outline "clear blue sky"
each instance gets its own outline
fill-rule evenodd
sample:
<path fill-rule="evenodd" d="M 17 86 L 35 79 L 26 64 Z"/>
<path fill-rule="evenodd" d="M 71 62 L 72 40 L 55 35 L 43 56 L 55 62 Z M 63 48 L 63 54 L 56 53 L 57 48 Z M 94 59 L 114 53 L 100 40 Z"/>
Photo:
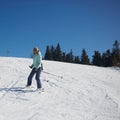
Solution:
<path fill-rule="evenodd" d="M 94 54 L 93 50 L 98 50 L 101 52 L 105 51 L 109 48 L 112 48 L 112 45 L 115 39 L 120 40 L 120 0 L 0 0 L 0 56 L 6 56 L 8 49 L 9 53 L 10 51 L 9 56 L 24 57 L 29 57 L 32 52 L 33 46 L 39 46 L 44 56 L 45 50 L 47 45 L 55 45 L 59 42 L 63 51 L 69 52 L 71 48 L 75 55 L 81 55 L 81 49 L 85 48 L 90 58 Z"/>

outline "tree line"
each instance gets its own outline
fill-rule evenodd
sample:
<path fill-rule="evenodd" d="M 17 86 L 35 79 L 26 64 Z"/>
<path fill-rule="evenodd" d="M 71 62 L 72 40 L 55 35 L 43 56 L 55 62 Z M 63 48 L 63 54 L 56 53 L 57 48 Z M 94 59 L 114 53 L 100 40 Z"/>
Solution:
<path fill-rule="evenodd" d="M 56 47 L 52 46 L 54 45 L 49 46 L 49 44 L 46 48 L 46 50 L 44 58 L 46 60 L 50 60 L 57 61 L 66 62 L 80 64 L 93 65 L 106 67 L 115 66 L 120 66 L 120 50 L 119 46 L 120 44 L 117 39 L 116 41 L 115 39 L 113 46 L 113 48 L 111 49 L 109 49 L 102 53 L 102 54 L 98 51 L 94 51 L 94 55 L 92 57 L 92 61 L 90 61 L 89 56 L 88 57 L 87 53 L 85 49 L 82 50 L 82 53 L 80 57 L 79 55 L 77 56 L 73 55 L 73 53 L 72 49 L 67 53 L 61 50 L 61 47 L 59 43 L 58 43 Z"/>

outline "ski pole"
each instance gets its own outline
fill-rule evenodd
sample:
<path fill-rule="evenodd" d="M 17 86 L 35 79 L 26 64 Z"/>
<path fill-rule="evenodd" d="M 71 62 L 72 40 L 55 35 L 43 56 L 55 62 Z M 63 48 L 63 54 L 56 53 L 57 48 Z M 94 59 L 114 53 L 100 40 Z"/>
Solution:
<path fill-rule="evenodd" d="M 44 71 L 41 72 L 43 72 L 50 75 L 55 76 L 59 78 L 63 79 L 63 76 L 55 75 L 55 74 Z"/>

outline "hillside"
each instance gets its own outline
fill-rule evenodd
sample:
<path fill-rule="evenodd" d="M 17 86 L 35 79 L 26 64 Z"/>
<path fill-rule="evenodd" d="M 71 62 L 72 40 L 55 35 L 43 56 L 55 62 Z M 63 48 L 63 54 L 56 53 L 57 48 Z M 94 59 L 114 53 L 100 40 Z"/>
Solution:
<path fill-rule="evenodd" d="M 26 84 L 28 75 L 29 75 L 30 71 L 29 65 L 31 65 L 32 61 L 31 59 L 19 58 L 12 58 L 0 57 L 0 120 L 120 120 L 120 70 L 113 68 L 106 68 L 91 66 L 66 63 L 49 61 L 43 61 L 44 67 L 44 71 L 57 75 L 64 77 L 62 78 L 48 74 L 42 72 L 41 77 L 41 81 L 45 91 L 39 94 L 38 92 L 22 92 L 21 89 L 23 89 Z M 33 78 L 33 86 L 36 90 L 36 82 Z"/>

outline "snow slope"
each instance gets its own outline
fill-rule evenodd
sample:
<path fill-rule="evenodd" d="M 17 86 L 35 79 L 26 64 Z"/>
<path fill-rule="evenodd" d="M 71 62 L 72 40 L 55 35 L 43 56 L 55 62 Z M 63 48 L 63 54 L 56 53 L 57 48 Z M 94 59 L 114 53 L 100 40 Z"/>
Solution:
<path fill-rule="evenodd" d="M 10 58 L 0 57 L 0 120 L 120 120 L 120 70 L 113 68 L 105 68 L 92 66 L 72 64 L 67 63 L 47 61 L 43 61 L 44 66 L 44 70 L 53 74 L 63 76 L 63 78 L 53 76 L 49 74 L 43 73 L 41 75 L 41 81 L 45 91 L 39 94 L 38 92 L 29 92 L 29 91 L 25 93 L 17 90 L 22 89 L 26 84 L 28 76 L 30 72 L 29 65 L 31 65 L 32 61 L 31 59 L 15 58 Z M 36 89 L 36 82 L 33 78 L 33 85 Z"/>

